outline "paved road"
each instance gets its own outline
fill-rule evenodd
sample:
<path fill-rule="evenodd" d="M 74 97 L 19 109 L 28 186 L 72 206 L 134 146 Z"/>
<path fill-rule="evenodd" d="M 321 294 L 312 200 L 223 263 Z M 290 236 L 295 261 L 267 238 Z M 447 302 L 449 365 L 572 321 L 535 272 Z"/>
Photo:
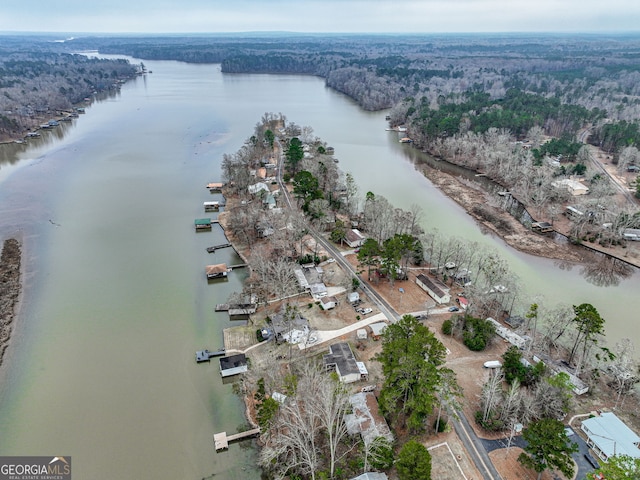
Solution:
<path fill-rule="evenodd" d="M 572 454 L 572 457 L 578 467 L 576 476 L 573 478 L 580 479 L 584 479 L 588 473 L 594 471 L 593 466 L 586 460 L 585 455 L 589 453 L 589 448 L 585 441 L 582 439 L 574 429 L 570 427 L 565 427 L 572 433 L 569 437 L 570 441 L 578 445 L 579 451 Z M 489 452 L 499 449 L 507 448 L 508 440 L 508 436 L 507 438 L 494 440 L 481 439 L 484 449 Z M 528 443 L 520 436 L 514 436 L 511 443 L 511 446 L 516 446 L 524 449 Z"/>

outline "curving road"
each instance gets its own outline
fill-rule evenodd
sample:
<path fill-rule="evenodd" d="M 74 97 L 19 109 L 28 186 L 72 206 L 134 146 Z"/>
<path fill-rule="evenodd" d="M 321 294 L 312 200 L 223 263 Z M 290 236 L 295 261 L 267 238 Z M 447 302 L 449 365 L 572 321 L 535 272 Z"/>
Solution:
<path fill-rule="evenodd" d="M 482 476 L 486 480 L 503 480 L 497 471 L 491 461 L 481 439 L 475 433 L 462 411 L 456 411 L 459 420 L 452 420 L 455 430 Z M 333 257 L 345 272 L 349 272 L 360 280 L 360 287 L 383 314 L 394 324 L 402 317 L 391 305 L 374 290 L 367 283 L 362 277 L 358 275 L 353 266 L 347 262 L 337 248 L 309 225 L 309 231 L 317 242 L 321 244 Z M 282 180 L 282 170 L 284 162 L 283 150 L 279 138 L 275 138 L 275 143 L 279 151 L 279 159 L 277 171 L 277 181 L 289 209 L 293 209 L 291 197 Z"/>

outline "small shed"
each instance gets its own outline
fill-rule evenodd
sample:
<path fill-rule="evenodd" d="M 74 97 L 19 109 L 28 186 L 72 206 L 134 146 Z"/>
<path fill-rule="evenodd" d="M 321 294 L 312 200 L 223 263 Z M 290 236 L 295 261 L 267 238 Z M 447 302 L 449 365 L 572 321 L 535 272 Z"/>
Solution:
<path fill-rule="evenodd" d="M 246 356 L 243 354 L 238 354 L 234 355 L 220 358 L 220 370 L 222 377 L 226 377 L 235 375 L 249 371 L 248 368 Z"/>
<path fill-rule="evenodd" d="M 320 297 L 320 306 L 324 309 L 322 310 L 327 310 L 335 308 L 337 304 L 337 300 L 335 297 L 331 296 L 322 296 L 324 297 Z"/>
<path fill-rule="evenodd" d="M 214 279 L 219 278 L 226 277 L 228 272 L 228 268 L 226 264 L 218 264 L 216 265 L 209 265 L 205 267 L 205 270 L 207 279 Z"/>
<path fill-rule="evenodd" d="M 371 329 L 372 333 L 372 337 L 376 340 L 380 338 L 384 332 L 388 325 L 384 322 L 377 322 L 369 325 L 370 330 Z"/>
<path fill-rule="evenodd" d="M 348 302 L 352 304 L 355 304 L 360 302 L 360 297 L 358 292 L 352 292 L 348 294 Z"/>
<path fill-rule="evenodd" d="M 367 330 L 365 329 L 357 329 L 356 332 L 356 338 L 359 340 L 366 340 L 368 337 Z"/>

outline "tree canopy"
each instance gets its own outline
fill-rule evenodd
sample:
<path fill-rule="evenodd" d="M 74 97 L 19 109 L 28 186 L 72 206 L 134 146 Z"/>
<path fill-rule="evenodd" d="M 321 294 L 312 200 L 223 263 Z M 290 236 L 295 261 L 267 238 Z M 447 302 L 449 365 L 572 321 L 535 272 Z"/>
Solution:
<path fill-rule="evenodd" d="M 396 467 L 398 474 L 400 480 L 431 480 L 431 455 L 425 446 L 415 440 L 409 440 L 400 450 L 396 463 Z"/>
<path fill-rule="evenodd" d="M 578 451 L 577 445 L 569 441 L 563 424 L 557 420 L 548 418 L 533 422 L 523 430 L 523 437 L 527 445 L 517 460 L 527 467 L 534 469 L 538 474 L 538 480 L 541 478 L 543 471 L 549 468 L 559 469 L 567 478 L 572 478 L 574 471 L 574 464 L 570 454 Z"/>
<path fill-rule="evenodd" d="M 439 367 L 444 363 L 446 349 L 430 330 L 411 315 L 405 315 L 397 323 L 389 325 L 383 335 L 382 352 L 376 357 L 381 363 L 385 379 L 380 394 L 379 401 L 382 411 L 394 420 L 404 420 L 410 429 L 417 430 L 422 427 L 427 416 L 432 413 L 437 401 L 437 391 L 442 380 Z"/>

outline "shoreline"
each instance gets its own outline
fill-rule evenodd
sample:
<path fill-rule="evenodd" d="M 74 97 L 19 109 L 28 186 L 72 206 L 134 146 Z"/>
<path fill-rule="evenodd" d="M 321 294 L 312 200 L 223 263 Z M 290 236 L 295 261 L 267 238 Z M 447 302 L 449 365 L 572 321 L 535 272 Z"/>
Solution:
<path fill-rule="evenodd" d="M 0 258 L 0 368 L 3 363 L 4 356 L 9 346 L 14 320 L 17 318 L 18 308 L 22 291 L 22 253 L 21 244 L 16 238 L 11 238 L 4 241 Z"/>
<path fill-rule="evenodd" d="M 480 187 L 468 183 L 452 175 L 433 168 L 427 165 L 420 165 L 418 171 L 433 183 L 444 194 L 459 205 L 484 228 L 501 239 L 511 247 L 521 252 L 539 257 L 585 265 L 589 261 L 588 254 L 598 253 L 625 263 L 633 267 L 640 268 L 640 253 L 635 244 L 622 248 L 602 247 L 596 244 L 583 243 L 577 244 L 572 244 L 567 240 L 566 244 L 561 243 L 546 235 L 537 234 L 526 227 L 506 211 L 492 206 L 489 193 Z M 491 213 L 491 219 L 484 218 L 476 212 L 478 206 Z M 568 238 L 566 233 L 554 227 L 554 231 L 559 235 Z M 511 231 L 506 234 L 504 230 L 505 225 Z M 634 253 L 629 256 L 630 251 Z"/>

